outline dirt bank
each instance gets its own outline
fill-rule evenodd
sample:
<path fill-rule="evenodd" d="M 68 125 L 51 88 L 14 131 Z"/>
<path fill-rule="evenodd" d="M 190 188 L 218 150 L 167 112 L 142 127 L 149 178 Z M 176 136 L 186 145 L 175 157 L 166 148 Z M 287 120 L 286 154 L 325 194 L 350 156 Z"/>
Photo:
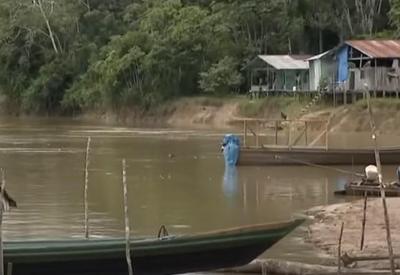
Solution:
<path fill-rule="evenodd" d="M 237 123 L 237 119 L 246 117 L 276 119 L 282 119 L 281 113 L 284 113 L 288 119 L 327 119 L 331 116 L 331 132 L 370 132 L 369 117 L 366 102 L 360 101 L 353 105 L 342 106 L 335 108 L 325 105 L 315 105 L 307 114 L 302 114 L 301 110 L 307 103 L 294 98 L 275 97 L 253 101 L 243 98 L 217 99 L 219 98 L 189 98 L 176 101 L 169 105 L 169 111 L 165 113 L 166 123 L 171 126 L 178 127 L 210 127 L 223 129 L 230 128 L 238 128 L 243 125 Z M 400 100 L 394 99 L 377 99 L 372 101 L 374 118 L 377 127 L 382 134 L 395 134 L 400 133 Z"/>
<path fill-rule="evenodd" d="M 170 101 L 146 111 L 139 109 L 131 109 L 122 110 L 118 113 L 85 114 L 85 117 L 92 118 L 96 117 L 110 123 L 122 123 L 127 125 L 160 126 L 182 127 L 187 128 L 241 129 L 242 125 L 237 120 L 241 118 L 257 118 L 282 119 L 282 113 L 289 119 L 321 119 L 325 120 L 331 117 L 331 132 L 369 132 L 369 120 L 365 102 L 359 102 L 355 104 L 333 108 L 327 105 L 315 105 L 305 114 L 300 113 L 308 101 L 290 97 L 273 97 L 256 100 L 250 100 L 244 97 L 219 98 L 209 97 L 194 97 L 190 98 L 183 98 Z M 376 124 L 381 133 L 400 133 L 400 100 L 392 99 L 377 99 L 372 101 Z"/>
<path fill-rule="evenodd" d="M 337 257 L 338 245 L 338 239 L 340 231 L 341 223 L 344 222 L 344 229 L 342 243 L 342 251 L 354 255 L 388 255 L 385 226 L 382 203 L 380 198 L 368 199 L 367 216 L 365 230 L 364 250 L 360 252 L 360 244 L 362 227 L 363 207 L 363 200 L 359 200 L 351 203 L 332 205 L 325 207 L 312 209 L 309 213 L 314 219 L 309 228 L 309 241 L 322 251 L 333 257 Z M 400 208 L 400 198 L 388 198 L 387 201 L 389 212 L 390 224 L 393 247 L 395 254 L 400 255 L 400 216 L 398 212 Z M 378 262 L 359 262 L 358 267 L 379 268 L 387 268 L 389 265 L 388 261 L 380 261 Z M 400 267 L 400 260 L 395 261 Z"/>

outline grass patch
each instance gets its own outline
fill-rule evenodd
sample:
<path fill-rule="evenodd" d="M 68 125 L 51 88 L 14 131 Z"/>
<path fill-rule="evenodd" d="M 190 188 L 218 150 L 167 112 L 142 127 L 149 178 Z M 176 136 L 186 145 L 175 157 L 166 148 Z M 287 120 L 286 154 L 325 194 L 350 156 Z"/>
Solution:
<path fill-rule="evenodd" d="M 225 100 L 226 102 L 226 98 L 214 97 L 205 97 L 203 98 L 199 98 L 199 105 L 206 107 L 210 106 L 211 107 L 222 107 L 224 103 Z"/>
<path fill-rule="evenodd" d="M 377 109 L 388 108 L 393 109 L 400 110 L 400 99 L 396 98 L 371 98 L 370 101 L 372 107 Z M 357 102 L 353 105 L 362 110 L 366 110 L 368 106 L 366 98 L 365 99 L 357 101 Z"/>

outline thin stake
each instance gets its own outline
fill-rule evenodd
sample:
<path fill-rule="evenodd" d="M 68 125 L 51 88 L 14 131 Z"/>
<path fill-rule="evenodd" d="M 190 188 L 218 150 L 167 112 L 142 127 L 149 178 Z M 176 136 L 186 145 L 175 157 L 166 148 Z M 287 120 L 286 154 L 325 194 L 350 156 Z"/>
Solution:
<path fill-rule="evenodd" d="M 85 161 L 84 180 L 84 198 L 85 224 L 85 238 L 88 239 L 89 239 L 89 226 L 88 207 L 88 168 L 90 160 L 89 161 L 90 145 L 91 141 L 91 137 L 88 137 L 87 140 L 87 144 L 85 156 Z"/>
<path fill-rule="evenodd" d="M 392 243 L 391 239 L 390 224 L 388 213 L 387 205 L 386 203 L 385 192 L 382 179 L 382 170 L 379 152 L 377 138 L 375 122 L 374 122 L 372 110 L 370 102 L 370 96 L 368 91 L 367 95 L 367 99 L 368 111 L 370 119 L 370 125 L 372 136 L 374 142 L 374 146 L 375 156 L 378 172 L 378 181 L 380 186 L 380 190 L 384 214 L 386 233 L 388 249 L 390 262 L 391 272 L 392 275 L 395 275 L 395 267 Z"/>
<path fill-rule="evenodd" d="M 367 203 L 368 195 L 367 191 L 365 191 L 364 196 L 364 200 L 363 215 L 362 226 L 362 230 L 360 246 L 360 250 L 363 250 L 364 243 L 365 229 L 366 217 Z"/>
<path fill-rule="evenodd" d="M 122 161 L 122 179 L 123 185 L 124 203 L 124 207 L 125 225 L 125 229 L 126 249 L 126 257 L 128 268 L 129 275 L 133 275 L 133 271 L 131 258 L 130 243 L 130 227 L 128 211 L 128 192 L 126 180 L 126 161 L 124 158 Z"/>
<path fill-rule="evenodd" d="M 341 246 L 343 233 L 344 227 L 344 222 L 342 222 L 339 238 L 338 245 L 338 263 L 337 261 L 338 269 L 338 274 L 342 273 L 341 272 Z"/>
<path fill-rule="evenodd" d="M 4 202 L 2 202 L 0 206 L 0 275 L 4 275 L 4 262 L 3 243 L 3 230 L 2 225 L 4 208 Z M 5 172 L 4 168 L 1 168 L 1 198 L 3 201 L 4 197 L 4 192 L 6 183 L 5 178 Z"/>

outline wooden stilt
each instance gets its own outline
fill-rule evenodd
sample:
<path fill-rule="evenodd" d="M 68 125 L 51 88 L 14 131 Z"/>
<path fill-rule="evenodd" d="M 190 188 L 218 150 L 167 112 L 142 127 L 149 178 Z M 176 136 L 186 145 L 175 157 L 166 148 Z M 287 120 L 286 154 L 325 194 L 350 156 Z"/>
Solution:
<path fill-rule="evenodd" d="M 12 275 L 13 268 L 13 264 L 10 262 L 8 262 L 7 265 L 7 275 Z"/>

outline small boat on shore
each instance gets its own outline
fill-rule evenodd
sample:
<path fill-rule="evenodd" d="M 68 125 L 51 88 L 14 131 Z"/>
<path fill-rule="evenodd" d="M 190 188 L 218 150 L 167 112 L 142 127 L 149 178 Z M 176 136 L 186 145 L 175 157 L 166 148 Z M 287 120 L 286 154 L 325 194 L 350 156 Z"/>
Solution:
<path fill-rule="evenodd" d="M 373 165 L 370 165 L 365 168 L 365 177 L 357 181 L 353 181 L 345 184 L 344 189 L 335 191 L 335 195 L 341 195 L 364 196 L 365 194 L 368 196 L 381 196 L 381 190 L 380 185 L 378 179 L 378 172 L 377 167 Z M 400 196 L 400 167 L 398 167 L 396 171 L 397 176 L 399 180 L 388 184 L 384 184 L 385 195 L 389 197 L 395 197 Z"/>
<path fill-rule="evenodd" d="M 301 224 L 304 220 L 293 220 L 287 222 L 240 227 L 226 230 L 211 232 L 190 236 L 175 237 L 171 236 L 147 240 L 135 240 L 130 243 L 134 274 L 144 274 L 148 275 L 163 274 L 174 274 L 212 270 L 222 268 L 240 266 L 248 263 L 261 254 Z M 12 241 L 4 243 L 4 257 L 5 275 L 10 271 L 6 269 L 12 267 L 12 275 L 111 275 L 127 275 L 127 265 L 125 255 L 125 239 L 99 239 L 94 240 L 37 241 Z"/>

